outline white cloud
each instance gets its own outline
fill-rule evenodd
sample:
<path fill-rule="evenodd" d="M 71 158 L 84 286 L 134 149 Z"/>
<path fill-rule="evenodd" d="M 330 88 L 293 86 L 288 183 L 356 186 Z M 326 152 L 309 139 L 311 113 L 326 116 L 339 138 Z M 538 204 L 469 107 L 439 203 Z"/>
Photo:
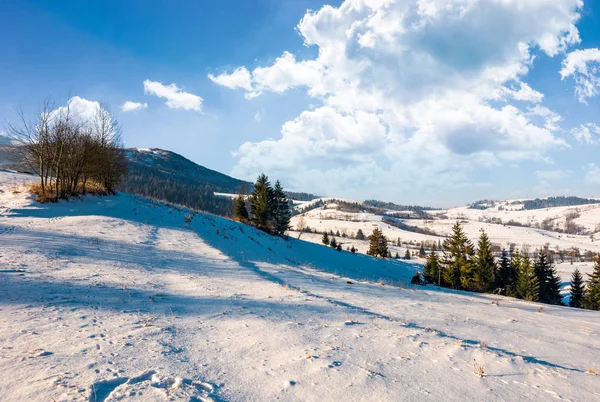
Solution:
<path fill-rule="evenodd" d="M 270 65 L 246 71 L 243 85 L 223 85 L 244 90 L 249 98 L 268 91 L 281 94 L 293 88 L 305 89 L 312 103 L 320 103 L 316 108 L 309 108 L 296 119 L 283 124 L 280 138 L 244 144 L 235 152 L 238 161 L 233 173 L 249 179 L 261 171 L 276 173 L 293 186 L 325 193 L 348 193 L 348 187 L 364 191 L 366 185 L 377 196 L 397 197 L 399 190 L 481 184 L 472 182 L 469 172 L 520 160 L 548 161 L 544 154 L 549 148 L 566 147 L 566 142 L 555 135 L 561 116 L 542 105 L 543 94 L 533 89 L 523 80 L 536 59 L 533 54 L 541 52 L 553 57 L 580 41 L 576 25 L 582 0 L 346 0 L 340 7 L 325 6 L 314 12 L 309 10 L 296 28 L 307 46 L 315 46 L 319 52 L 315 59 L 298 60 L 286 51 Z"/>
<path fill-rule="evenodd" d="M 254 121 L 258 122 L 262 121 L 262 120 L 264 113 L 264 109 L 258 109 L 254 116 Z"/>
<path fill-rule="evenodd" d="M 174 83 L 167 85 L 162 84 L 161 82 L 146 80 L 144 82 L 144 91 L 146 94 L 153 95 L 167 99 L 166 105 L 171 108 L 178 109 L 201 111 L 203 100 L 200 96 L 185 92 Z"/>
<path fill-rule="evenodd" d="M 585 183 L 593 185 L 600 185 L 600 167 L 593 163 L 591 163 L 586 166 L 586 175 L 584 179 Z"/>
<path fill-rule="evenodd" d="M 600 144 L 600 127 L 593 123 L 588 123 L 586 124 L 582 124 L 578 127 L 571 130 L 571 132 L 579 143 L 592 145 L 596 144 Z"/>
<path fill-rule="evenodd" d="M 91 121 L 98 111 L 102 107 L 100 103 L 96 101 L 91 101 L 77 96 L 75 96 L 69 99 L 66 106 L 62 106 L 50 112 L 50 117 L 54 118 L 58 116 L 69 114 L 69 117 L 80 123 L 83 123 Z"/>
<path fill-rule="evenodd" d="M 560 74 L 563 79 L 573 76 L 576 84 L 575 90 L 580 102 L 586 103 L 586 99 L 600 94 L 600 49 L 596 48 L 589 48 L 591 49 L 576 50 L 568 54 L 564 60 Z"/>
<path fill-rule="evenodd" d="M 122 105 L 121 110 L 124 112 L 137 111 L 135 110 L 143 109 L 147 108 L 147 103 L 140 103 L 129 101 L 127 101 Z"/>
<path fill-rule="evenodd" d="M 557 170 L 539 170 L 535 172 L 535 175 L 538 179 L 546 181 L 554 181 L 563 179 L 567 178 L 571 176 L 572 172 L 569 170 L 555 169 Z"/>
<path fill-rule="evenodd" d="M 223 73 L 217 76 L 210 74 L 208 76 L 212 81 L 220 85 L 227 87 L 231 89 L 243 89 L 249 92 L 252 92 L 251 76 L 249 71 L 244 67 L 238 67 L 232 74 Z"/>

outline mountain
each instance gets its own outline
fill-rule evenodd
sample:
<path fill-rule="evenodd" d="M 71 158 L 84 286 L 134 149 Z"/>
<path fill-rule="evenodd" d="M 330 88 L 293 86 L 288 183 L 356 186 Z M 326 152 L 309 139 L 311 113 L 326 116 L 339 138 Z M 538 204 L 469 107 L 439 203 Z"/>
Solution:
<path fill-rule="evenodd" d="M 138 148 L 126 149 L 129 172 L 127 178 L 117 187 L 120 191 L 168 201 L 220 215 L 228 216 L 233 214 L 233 202 L 231 197 L 224 197 L 214 194 L 219 193 L 236 194 L 242 186 L 246 186 L 246 191 L 251 191 L 253 184 L 204 167 L 174 152 L 155 148 L 150 149 Z M 296 200 L 310 200 L 318 197 L 311 194 L 288 192 L 290 198 Z"/>

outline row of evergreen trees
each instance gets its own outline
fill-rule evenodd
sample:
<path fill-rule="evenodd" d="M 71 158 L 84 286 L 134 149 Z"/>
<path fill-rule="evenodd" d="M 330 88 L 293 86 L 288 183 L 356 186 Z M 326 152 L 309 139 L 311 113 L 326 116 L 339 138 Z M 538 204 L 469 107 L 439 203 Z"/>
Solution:
<path fill-rule="evenodd" d="M 252 194 L 248 197 L 245 193 L 241 192 L 236 199 L 234 213 L 235 218 L 243 222 L 251 224 L 261 230 L 275 235 L 282 236 L 288 230 L 291 216 L 291 203 L 288 199 L 279 181 L 276 181 L 275 186 L 271 186 L 267 176 L 262 174 L 257 178 Z M 250 205 L 250 213 L 247 206 L 248 201 Z"/>
<path fill-rule="evenodd" d="M 457 289 L 500 294 L 526 300 L 559 305 L 563 303 L 560 293 L 561 280 L 555 268 L 551 252 L 546 247 L 536 251 L 532 260 L 527 249 L 521 251 L 515 250 L 510 252 L 503 250 L 498 262 L 492 250 L 492 245 L 486 233 L 482 231 L 476 249 L 465 234 L 459 221 L 453 227 L 452 235 L 442 243 L 443 256 L 441 258 L 433 251 L 429 254 L 424 269 L 425 282 L 436 283 L 441 286 Z M 578 271 L 574 272 L 571 288 L 571 306 L 576 307 L 583 307 L 597 309 L 600 304 L 600 261 L 596 263 L 595 270 L 586 287 L 583 283 L 583 279 Z"/>

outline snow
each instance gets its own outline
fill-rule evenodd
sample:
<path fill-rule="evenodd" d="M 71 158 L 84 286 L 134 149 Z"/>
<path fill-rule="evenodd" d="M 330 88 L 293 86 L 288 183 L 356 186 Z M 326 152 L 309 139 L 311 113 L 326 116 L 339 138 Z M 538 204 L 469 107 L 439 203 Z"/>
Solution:
<path fill-rule="evenodd" d="M 239 223 L 200 213 L 188 223 L 185 218 L 191 211 L 124 194 L 102 198 L 91 197 L 49 205 L 36 204 L 23 188 L 33 177 L 0 171 L 0 371 L 0 401 L 36 401 L 293 400 L 302 401 L 357 400 L 545 400 L 552 398 L 587 402 L 600 398 L 600 377 L 586 372 L 600 370 L 600 313 L 520 301 L 516 299 L 406 285 L 418 266 L 337 251 L 305 241 L 275 239 Z M 474 360 L 485 368 L 484 378 L 473 375 Z"/>

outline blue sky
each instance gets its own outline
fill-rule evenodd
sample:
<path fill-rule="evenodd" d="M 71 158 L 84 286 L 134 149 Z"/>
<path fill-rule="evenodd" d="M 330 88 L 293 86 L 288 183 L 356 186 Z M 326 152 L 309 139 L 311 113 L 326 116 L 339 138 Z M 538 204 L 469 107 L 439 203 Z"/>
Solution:
<path fill-rule="evenodd" d="M 591 1 L 561 0 L 520 1 L 518 8 L 509 1 L 481 0 L 468 7 L 461 1 L 422 0 L 288 1 L 25 1 L 0 1 L 0 119 L 13 121 L 16 107 L 33 112 L 42 99 L 49 97 L 62 104 L 73 96 L 92 102 L 103 101 L 123 126 L 123 137 L 128 147 L 165 147 L 208 167 L 251 181 L 262 170 L 291 189 L 352 198 L 377 198 L 396 202 L 453 205 L 480 199 L 569 194 L 600 197 L 600 71 L 600 4 Z M 123 109 L 124 102 L 132 102 L 128 112 Z"/>

